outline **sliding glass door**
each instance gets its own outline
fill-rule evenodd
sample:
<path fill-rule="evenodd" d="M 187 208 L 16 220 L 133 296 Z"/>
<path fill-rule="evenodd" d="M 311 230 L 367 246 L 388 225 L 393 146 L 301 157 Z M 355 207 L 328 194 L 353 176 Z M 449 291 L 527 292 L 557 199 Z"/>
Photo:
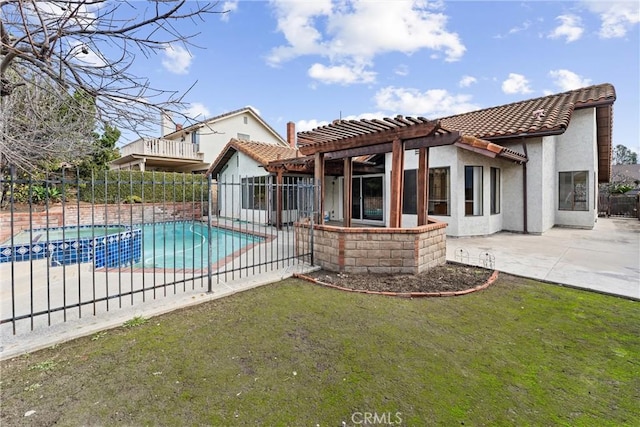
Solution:
<path fill-rule="evenodd" d="M 374 176 L 358 176 L 352 178 L 352 219 L 356 220 L 382 222 L 384 219 L 384 200 L 383 193 L 384 175 L 376 175 Z"/>

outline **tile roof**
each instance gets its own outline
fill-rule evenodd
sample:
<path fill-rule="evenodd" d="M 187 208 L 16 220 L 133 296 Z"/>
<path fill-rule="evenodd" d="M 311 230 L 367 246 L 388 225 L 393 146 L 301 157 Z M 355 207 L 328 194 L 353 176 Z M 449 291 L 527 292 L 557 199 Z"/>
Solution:
<path fill-rule="evenodd" d="M 479 153 L 492 158 L 501 157 L 518 162 L 525 162 L 527 159 L 525 155 L 513 150 L 491 142 L 470 136 L 462 136 L 454 145 L 458 147 Z"/>
<path fill-rule="evenodd" d="M 568 127 L 572 114 L 575 109 L 590 107 L 606 104 L 611 104 L 616 100 L 615 88 L 610 84 L 606 83 L 565 92 L 461 114 L 440 119 L 441 125 L 446 129 L 459 131 L 466 135 L 487 139 L 525 135 L 562 133 Z"/>
<path fill-rule="evenodd" d="M 207 174 L 213 173 L 214 177 L 228 161 L 235 152 L 242 152 L 257 162 L 262 166 L 266 166 L 270 162 L 278 160 L 291 159 L 296 158 L 301 156 L 297 149 L 294 149 L 288 146 L 283 146 L 261 142 L 240 140 L 232 138 L 226 145 L 217 158 L 211 165 L 207 171 Z"/>

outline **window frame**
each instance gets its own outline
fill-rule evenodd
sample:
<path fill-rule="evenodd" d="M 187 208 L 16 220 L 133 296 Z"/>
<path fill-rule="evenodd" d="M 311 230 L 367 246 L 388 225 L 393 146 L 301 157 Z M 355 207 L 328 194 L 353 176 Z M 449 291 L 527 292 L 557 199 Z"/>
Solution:
<path fill-rule="evenodd" d="M 577 171 L 564 171 L 558 172 L 558 210 L 562 211 L 577 212 L 584 212 L 589 210 L 589 170 L 579 170 Z M 576 177 L 581 175 L 585 178 L 579 183 L 576 182 Z M 569 184 L 569 189 L 565 188 L 566 184 Z M 577 188 L 578 185 L 582 185 L 584 187 Z M 581 195 L 585 199 L 578 199 Z M 579 204 L 583 207 L 575 207 Z"/>
<path fill-rule="evenodd" d="M 490 214 L 492 215 L 501 214 L 501 172 L 500 168 L 490 167 Z"/>
<path fill-rule="evenodd" d="M 428 211 L 428 215 L 441 216 L 451 216 L 451 166 L 446 166 L 444 167 L 439 167 L 429 168 L 429 192 Z M 441 170 L 445 172 L 445 186 L 444 190 L 446 196 L 445 200 L 440 198 L 436 199 L 433 197 L 436 193 L 435 186 L 436 182 L 435 175 L 437 170 Z M 445 205 L 446 213 L 436 213 L 436 206 L 440 207 L 444 203 Z"/>
<path fill-rule="evenodd" d="M 241 208 L 248 210 L 267 210 L 269 202 L 269 188 L 271 181 L 271 177 L 267 175 L 263 176 L 258 176 L 243 178 L 241 180 Z"/>
<path fill-rule="evenodd" d="M 464 168 L 465 173 L 464 186 L 464 208 L 465 216 L 483 216 L 484 212 L 484 207 L 483 200 L 484 196 L 483 181 L 484 168 L 481 166 L 465 165 Z M 474 178 L 477 176 L 480 178 L 478 184 Z M 471 203 L 471 213 L 469 213 L 469 203 Z M 471 174 L 469 174 L 468 170 L 472 170 Z M 469 183 L 469 178 L 471 178 L 471 182 Z M 469 198 L 469 194 L 471 194 L 471 198 Z"/>

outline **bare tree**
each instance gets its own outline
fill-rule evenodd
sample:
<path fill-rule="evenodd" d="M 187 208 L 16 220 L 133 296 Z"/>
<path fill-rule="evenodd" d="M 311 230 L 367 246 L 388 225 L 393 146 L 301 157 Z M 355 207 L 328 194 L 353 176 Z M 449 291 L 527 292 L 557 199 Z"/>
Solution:
<path fill-rule="evenodd" d="M 151 129 L 150 125 L 158 121 L 162 110 L 185 118 L 183 96 L 176 91 L 153 87 L 147 77 L 134 75 L 130 70 L 137 55 L 149 57 L 162 52 L 174 44 L 190 45 L 195 34 L 183 34 L 176 26 L 179 21 L 190 20 L 195 24 L 208 14 L 225 12 L 217 9 L 218 3 L 185 1 L 159 0 L 147 2 L 115 2 L 104 0 L 48 1 L 0 0 L 0 98 L 2 109 L 0 113 L 0 146 L 3 164 L 12 163 L 26 170 L 33 168 L 35 159 L 42 157 L 49 152 L 78 152 L 79 146 L 90 139 L 92 129 L 84 136 L 77 133 L 87 130 L 77 126 L 64 129 L 70 123 L 59 120 L 56 125 L 56 108 L 64 106 L 75 93 L 93 99 L 92 108 L 80 103 L 63 111 L 94 115 L 86 119 L 138 132 Z M 51 109 L 37 104 L 45 99 Z"/>

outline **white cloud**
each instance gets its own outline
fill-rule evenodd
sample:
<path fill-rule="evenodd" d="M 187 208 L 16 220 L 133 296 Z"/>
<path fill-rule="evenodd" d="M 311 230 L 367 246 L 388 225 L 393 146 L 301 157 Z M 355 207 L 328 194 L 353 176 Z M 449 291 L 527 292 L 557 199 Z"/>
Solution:
<path fill-rule="evenodd" d="M 212 116 L 209 110 L 205 105 L 201 103 L 196 102 L 194 103 L 190 103 L 188 109 L 184 113 L 186 116 L 196 121 L 202 121 Z"/>
<path fill-rule="evenodd" d="M 331 122 L 324 120 L 311 119 L 309 120 L 301 120 L 296 123 L 296 131 L 307 131 L 323 126 L 327 125 Z M 348 115 L 340 118 L 344 120 L 381 119 L 388 116 L 381 112 L 377 112 L 375 113 L 364 113 L 357 115 Z M 341 117 L 336 117 L 337 119 Z"/>
<path fill-rule="evenodd" d="M 239 0 L 228 0 L 230 1 L 225 1 L 222 6 L 221 10 L 227 12 L 220 15 L 220 19 L 225 22 L 228 22 L 230 18 L 231 14 L 232 14 L 236 11 L 237 11 Z"/>
<path fill-rule="evenodd" d="M 329 124 L 329 122 L 327 121 L 312 119 L 310 120 L 299 120 L 296 124 L 296 131 L 299 132 L 308 131 L 316 128 L 322 126 Z"/>
<path fill-rule="evenodd" d="M 520 74 L 514 73 L 510 73 L 508 77 L 502 84 L 502 89 L 504 93 L 509 94 L 525 94 L 533 92 L 529 86 L 529 82 L 526 77 Z"/>
<path fill-rule="evenodd" d="M 512 28 L 508 31 L 508 34 L 514 34 L 523 31 L 527 30 L 531 25 L 531 23 L 528 19 L 527 21 L 523 22 L 521 26 L 517 26 Z"/>
<path fill-rule="evenodd" d="M 563 91 L 567 91 L 584 87 L 591 85 L 591 80 L 583 77 L 569 70 L 563 69 L 559 69 L 557 70 L 553 70 L 549 72 L 549 76 L 553 79 L 554 84 L 559 87 Z"/>
<path fill-rule="evenodd" d="M 601 27 L 599 33 L 600 38 L 617 38 L 624 37 L 633 26 L 640 23 L 640 4 L 636 1 L 611 1 L 603 2 L 587 1 L 585 3 L 588 9 L 594 13 L 598 14 L 601 20 Z"/>
<path fill-rule="evenodd" d="M 389 2 L 358 0 L 349 2 L 325 0 L 313 1 L 301 1 L 271 0 L 278 22 L 277 28 L 287 40 L 287 44 L 273 48 L 267 58 L 268 64 L 277 65 L 302 55 L 315 55 L 328 58 L 332 66 L 366 67 L 372 65 L 374 58 L 378 55 L 390 52 L 399 52 L 409 55 L 424 48 L 443 53 L 446 61 L 455 61 L 460 59 L 466 50 L 457 33 L 449 31 L 447 27 L 448 17 L 423 0 L 400 0 Z"/>
<path fill-rule="evenodd" d="M 419 90 L 411 88 L 399 88 L 391 86 L 380 89 L 375 95 L 374 99 L 378 108 L 390 112 L 392 116 L 399 114 L 424 116 L 428 118 L 437 118 L 474 110 L 480 108 L 471 102 L 471 96 L 462 94 L 457 95 L 451 94 L 446 90 L 442 89 L 432 89 L 421 92 Z"/>
<path fill-rule="evenodd" d="M 569 43 L 580 39 L 584 31 L 582 24 L 581 18 L 575 15 L 566 14 L 568 15 L 561 15 L 555 18 L 562 23 L 552 31 L 548 36 L 550 38 L 565 38 L 567 43 Z"/>
<path fill-rule="evenodd" d="M 468 87 L 472 84 L 477 83 L 477 79 L 475 77 L 467 75 L 466 75 L 464 76 L 463 76 L 459 83 L 459 86 L 462 87 Z"/>
<path fill-rule="evenodd" d="M 176 74 L 187 74 L 190 66 L 194 57 L 186 49 L 178 45 L 173 46 L 168 46 L 164 51 L 164 57 L 162 60 L 162 64 L 167 71 Z"/>
<path fill-rule="evenodd" d="M 360 66 L 350 67 L 346 65 L 330 66 L 325 66 L 321 64 L 315 63 L 308 69 L 308 75 L 312 78 L 326 84 L 340 84 L 345 85 L 357 83 L 371 83 L 375 81 L 376 73 L 374 72 L 365 70 Z"/>

